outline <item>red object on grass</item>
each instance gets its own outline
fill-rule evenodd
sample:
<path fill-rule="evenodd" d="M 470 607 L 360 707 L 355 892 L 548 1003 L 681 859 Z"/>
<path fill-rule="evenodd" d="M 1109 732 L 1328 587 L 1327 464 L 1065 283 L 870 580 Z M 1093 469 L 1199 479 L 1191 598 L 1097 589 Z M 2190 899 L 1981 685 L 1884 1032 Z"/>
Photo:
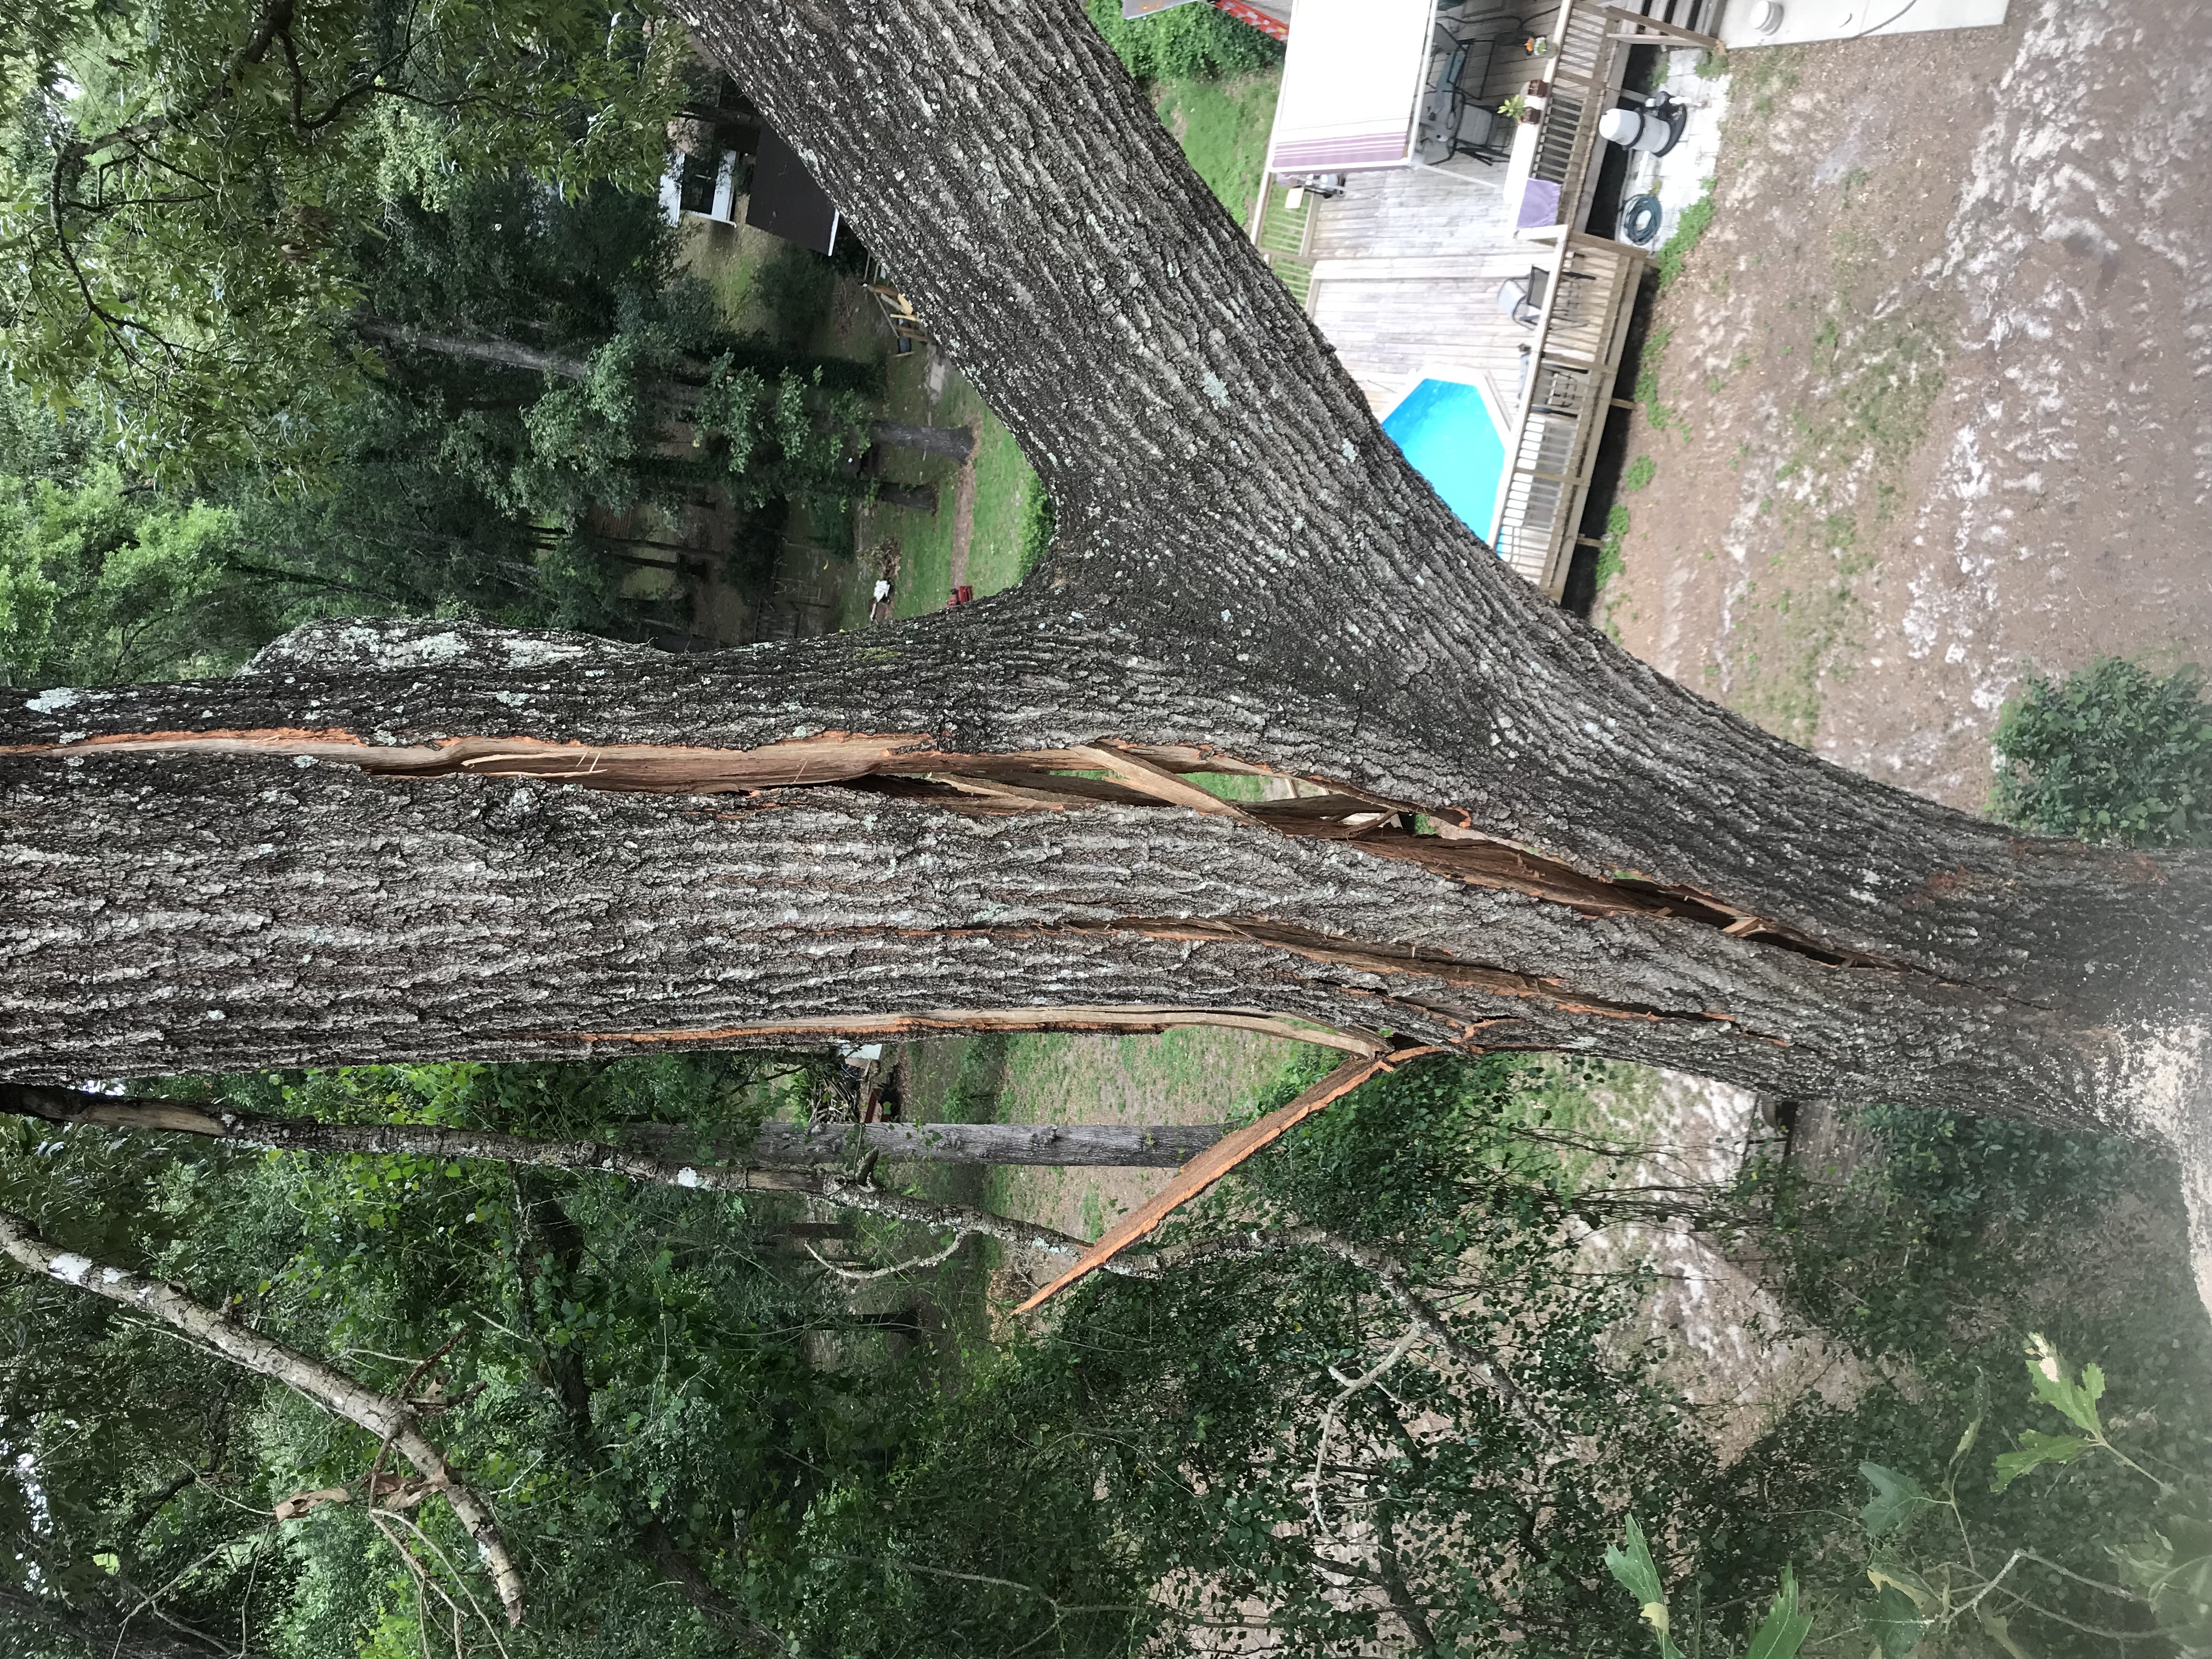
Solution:
<path fill-rule="evenodd" d="M 1279 40 L 1288 41 L 1288 27 L 1283 21 L 1239 0 L 1212 0 L 1216 9 Z"/>
<path fill-rule="evenodd" d="M 963 585 L 954 587 L 951 591 L 950 604 L 956 606 L 972 602 L 974 596 L 972 585 Z"/>

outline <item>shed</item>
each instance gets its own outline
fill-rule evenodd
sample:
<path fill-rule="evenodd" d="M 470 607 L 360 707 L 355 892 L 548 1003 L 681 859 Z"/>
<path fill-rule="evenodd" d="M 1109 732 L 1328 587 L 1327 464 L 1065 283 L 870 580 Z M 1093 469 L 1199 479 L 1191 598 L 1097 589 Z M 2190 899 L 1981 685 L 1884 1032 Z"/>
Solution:
<path fill-rule="evenodd" d="M 771 128 L 762 128 L 745 218 L 748 225 L 825 255 L 835 252 L 842 222 L 841 212 L 812 177 L 797 152 Z"/>

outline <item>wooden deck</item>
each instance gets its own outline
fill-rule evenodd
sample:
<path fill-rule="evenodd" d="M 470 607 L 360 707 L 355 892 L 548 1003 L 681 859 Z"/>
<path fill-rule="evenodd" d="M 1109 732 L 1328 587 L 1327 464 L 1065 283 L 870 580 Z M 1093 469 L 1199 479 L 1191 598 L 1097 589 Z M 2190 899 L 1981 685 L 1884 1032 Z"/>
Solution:
<path fill-rule="evenodd" d="M 1597 118 L 1617 100 L 1628 46 L 1684 43 L 1690 25 L 1709 21 L 1712 0 L 1637 0 L 1630 7 L 1567 0 L 1558 15 L 1556 60 L 1531 60 L 1513 43 L 1493 56 L 1484 93 L 1500 100 L 1546 66 L 1554 86 L 1531 174 L 1559 184 L 1562 224 L 1516 231 L 1507 222 L 1504 168 L 1459 159 L 1449 168 L 1400 168 L 1348 173 L 1342 195 L 1289 208 L 1286 191 L 1271 181 L 1254 204 L 1252 238 L 1336 349 L 1379 417 L 1425 378 L 1480 386 L 1510 417 L 1496 551 L 1555 599 L 1563 593 L 1645 256 L 1635 248 L 1586 232 L 1600 155 Z M 1541 270 L 1546 302 L 1533 328 L 1508 316 L 1498 302 L 1504 283 Z"/>

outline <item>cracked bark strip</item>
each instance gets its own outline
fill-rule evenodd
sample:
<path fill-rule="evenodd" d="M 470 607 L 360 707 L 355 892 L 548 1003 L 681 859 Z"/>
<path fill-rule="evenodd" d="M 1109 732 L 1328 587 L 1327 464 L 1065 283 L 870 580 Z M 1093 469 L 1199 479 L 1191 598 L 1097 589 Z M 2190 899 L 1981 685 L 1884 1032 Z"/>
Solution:
<path fill-rule="evenodd" d="M 27 1219 L 0 1211 L 0 1249 L 25 1268 L 83 1292 L 106 1298 L 155 1318 L 194 1339 L 244 1370 L 280 1383 L 398 1449 L 447 1502 L 475 1543 L 511 1626 L 520 1626 L 523 1614 L 521 1580 L 487 1504 L 457 1476 L 442 1453 L 420 1430 L 416 1412 L 406 1401 L 378 1393 L 343 1371 L 245 1327 L 222 1310 L 196 1300 L 180 1288 L 48 1246 Z"/>
<path fill-rule="evenodd" d="M 1243 1163 L 1299 1124 L 1376 1077 L 1413 1060 L 1440 1052 L 1433 1047 L 1408 1047 L 1384 1055 L 1347 1060 L 1288 1103 L 1225 1138 L 1193 1160 L 1172 1182 L 1103 1235 L 1078 1261 L 1019 1305 L 1018 1314 L 1034 1311 L 1064 1289 L 1109 1264 L 1131 1246 L 1146 1237 L 1174 1213 L 1204 1194 Z"/>
<path fill-rule="evenodd" d="M 0 746 L 0 752 L 67 760 L 98 754 L 273 755 L 354 764 L 372 776 L 423 778 L 462 775 L 532 778 L 603 791 L 683 794 L 739 793 L 830 784 L 885 787 L 958 812 L 1070 811 L 1103 804 L 1184 809 L 1298 837 L 1343 842 L 1367 855 L 1405 860 L 1474 884 L 1558 902 L 1589 915 L 1643 914 L 1680 918 L 1836 963 L 1874 959 L 1838 952 L 1703 895 L 1668 890 L 1638 879 L 1601 879 L 1450 823 L 1424 836 L 1405 821 L 1447 809 L 1338 793 L 1304 778 L 1323 793 L 1285 801 L 1232 803 L 1186 780 L 1193 771 L 1269 775 L 1268 769 L 1231 755 L 1103 741 L 1051 750 L 985 754 L 943 752 L 923 733 L 826 733 L 743 750 L 675 745 L 562 744 L 521 737 L 461 737 L 410 745 L 366 743 L 349 731 L 275 729 L 111 732 L 52 744 Z M 1073 774 L 1103 772 L 1104 781 Z"/>

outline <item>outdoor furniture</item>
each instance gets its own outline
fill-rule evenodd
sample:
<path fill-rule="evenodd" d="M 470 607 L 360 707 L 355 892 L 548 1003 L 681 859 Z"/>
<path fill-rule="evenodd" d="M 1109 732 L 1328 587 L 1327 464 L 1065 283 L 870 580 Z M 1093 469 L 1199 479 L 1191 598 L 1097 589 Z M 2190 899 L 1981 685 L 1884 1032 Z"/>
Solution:
<path fill-rule="evenodd" d="M 1551 273 L 1540 267 L 1532 267 L 1526 276 L 1510 278 L 1501 284 L 1498 298 L 1500 310 L 1513 321 L 1533 331 L 1544 313 Z M 1589 290 L 1563 286 L 1551 301 L 1554 319 L 1572 325 L 1582 320 L 1583 297 Z M 1563 283 L 1589 283 L 1595 280 L 1586 273 L 1568 271 L 1562 273 Z"/>
<path fill-rule="evenodd" d="M 1492 166 L 1506 159 L 1506 149 L 1498 142 L 1500 120 L 1480 99 L 1500 36 L 1463 37 L 1440 22 L 1433 36 L 1433 74 L 1420 106 L 1414 160 L 1432 167 L 1463 154 Z"/>
<path fill-rule="evenodd" d="M 910 355 L 917 343 L 927 343 L 929 337 L 926 328 L 905 296 L 889 283 L 887 270 L 878 265 L 879 280 L 866 284 L 894 337 L 896 356 Z"/>
<path fill-rule="evenodd" d="M 1542 299 L 1547 283 L 1547 272 L 1533 268 L 1526 276 L 1508 279 L 1500 285 L 1498 299 L 1500 310 L 1513 322 L 1532 330 L 1536 327 L 1541 314 Z"/>

